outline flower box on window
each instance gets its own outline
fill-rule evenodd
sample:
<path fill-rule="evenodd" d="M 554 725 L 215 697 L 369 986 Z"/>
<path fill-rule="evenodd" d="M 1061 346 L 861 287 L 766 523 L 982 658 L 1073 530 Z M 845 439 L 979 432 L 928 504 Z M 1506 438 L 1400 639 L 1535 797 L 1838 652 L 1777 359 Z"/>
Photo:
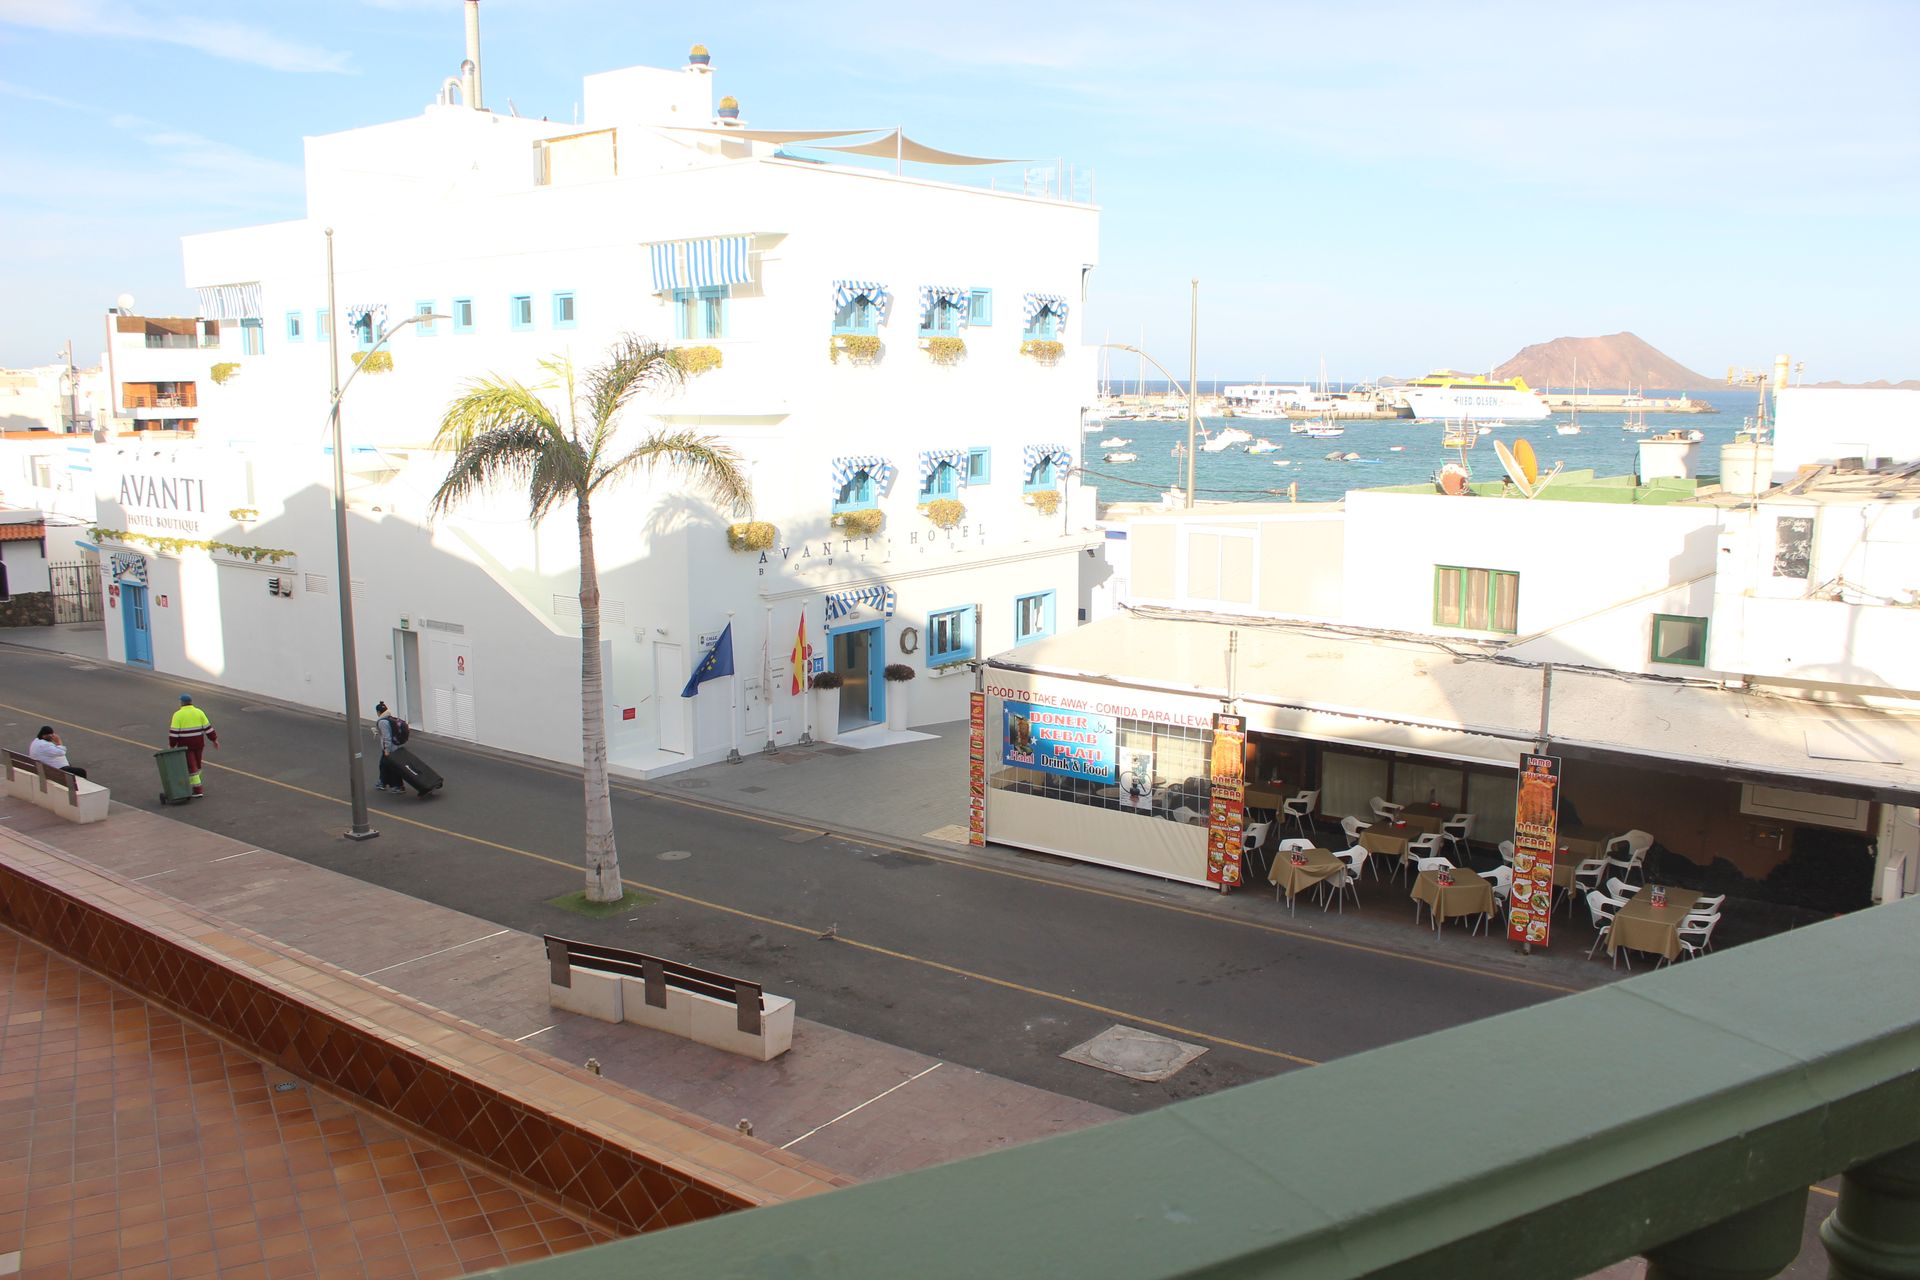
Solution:
<path fill-rule="evenodd" d="M 1025 495 L 1027 501 L 1042 515 L 1051 516 L 1059 510 L 1060 494 L 1057 490 L 1047 489 L 1032 492 Z"/>
<path fill-rule="evenodd" d="M 1055 366 L 1063 356 L 1065 349 L 1064 344 L 1056 340 L 1046 339 L 1024 339 L 1021 344 L 1020 353 L 1033 359 L 1042 365 Z"/>
<path fill-rule="evenodd" d="M 950 366 L 957 364 L 964 358 L 967 349 L 963 338 L 955 336 L 933 336 L 921 339 L 921 344 L 935 365 Z"/>
<path fill-rule="evenodd" d="M 777 538 L 777 528 L 771 523 L 757 521 L 731 524 L 727 529 L 728 544 L 734 551 L 764 551 L 774 546 Z"/>
<path fill-rule="evenodd" d="M 240 371 L 241 365 L 236 362 L 220 362 L 213 365 L 209 374 L 216 384 L 223 385 Z"/>
<path fill-rule="evenodd" d="M 384 350 L 351 353 L 353 362 L 360 367 L 361 371 L 370 374 L 375 374 L 392 371 L 394 365 L 391 352 Z"/>
<path fill-rule="evenodd" d="M 920 509 L 936 527 L 949 530 L 955 527 L 965 518 L 966 512 L 964 505 L 956 499 L 946 498 L 937 498 L 921 505 Z"/>
<path fill-rule="evenodd" d="M 870 536 L 878 532 L 884 525 L 884 513 L 876 508 L 865 508 L 834 513 L 829 520 L 833 527 L 862 536 Z"/>
<path fill-rule="evenodd" d="M 713 369 L 721 367 L 723 363 L 723 354 L 719 348 L 712 346 L 688 346 L 674 349 L 671 354 L 672 363 L 687 377 L 694 377 Z"/>
<path fill-rule="evenodd" d="M 862 334 L 835 334 L 830 341 L 830 357 L 837 365 L 843 356 L 855 365 L 872 365 L 883 352 L 883 345 L 878 335 Z"/>

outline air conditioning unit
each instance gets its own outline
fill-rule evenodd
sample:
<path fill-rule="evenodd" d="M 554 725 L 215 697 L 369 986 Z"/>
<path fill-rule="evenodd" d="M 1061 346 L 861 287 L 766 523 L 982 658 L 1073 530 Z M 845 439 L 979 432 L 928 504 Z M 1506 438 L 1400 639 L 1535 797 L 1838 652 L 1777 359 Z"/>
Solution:
<path fill-rule="evenodd" d="M 294 584 L 291 576 L 272 576 L 267 579 L 269 593 L 278 596 L 290 597 L 294 592 Z"/>

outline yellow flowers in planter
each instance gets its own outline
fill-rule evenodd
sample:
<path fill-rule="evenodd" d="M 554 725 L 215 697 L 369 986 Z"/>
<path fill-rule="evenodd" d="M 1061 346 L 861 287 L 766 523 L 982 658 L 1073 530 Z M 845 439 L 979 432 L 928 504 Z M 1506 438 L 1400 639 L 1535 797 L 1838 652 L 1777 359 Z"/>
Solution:
<path fill-rule="evenodd" d="M 370 352 L 353 352 L 352 361 L 368 374 L 375 374 L 392 371 L 394 364 L 391 352 L 386 350 L 378 350 Z"/>
<path fill-rule="evenodd" d="M 1026 339 L 1021 343 L 1020 354 L 1031 357 L 1041 364 L 1048 366 L 1056 365 L 1064 355 L 1065 345 L 1057 340 L 1039 339 Z"/>
<path fill-rule="evenodd" d="M 830 340 L 830 357 L 836 365 L 843 354 L 853 363 L 859 365 L 872 364 L 881 354 L 883 346 L 878 336 L 866 334 L 835 334 Z"/>
<path fill-rule="evenodd" d="M 772 523 L 756 521 L 732 524 L 727 527 L 728 545 L 734 551 L 762 551 L 774 547 L 777 537 L 777 529 Z"/>
<path fill-rule="evenodd" d="M 673 349 L 671 353 L 672 362 L 685 376 L 694 377 L 723 365 L 723 354 L 718 347 L 710 346 L 692 346 Z"/>
<path fill-rule="evenodd" d="M 941 336 L 934 336 L 925 339 L 925 346 L 930 358 L 935 365 L 949 366 L 957 364 L 964 357 L 966 350 L 964 339 L 959 337 Z"/>
<path fill-rule="evenodd" d="M 223 385 L 239 372 L 241 368 L 240 364 L 236 362 L 218 362 L 211 367 L 210 374 L 213 381 L 217 384 Z"/>
<path fill-rule="evenodd" d="M 884 513 L 876 508 L 868 508 L 836 513 L 831 516 L 830 525 L 846 532 L 862 536 L 871 536 L 879 531 L 884 525 Z"/>
<path fill-rule="evenodd" d="M 936 527 L 947 530 L 954 528 L 965 518 L 966 511 L 964 505 L 957 500 L 948 498 L 938 498 L 922 505 L 920 509 Z"/>
<path fill-rule="evenodd" d="M 1034 492 L 1027 496 L 1032 506 L 1042 515 L 1050 516 L 1056 513 L 1059 507 L 1060 493 L 1056 490 L 1048 489 Z"/>

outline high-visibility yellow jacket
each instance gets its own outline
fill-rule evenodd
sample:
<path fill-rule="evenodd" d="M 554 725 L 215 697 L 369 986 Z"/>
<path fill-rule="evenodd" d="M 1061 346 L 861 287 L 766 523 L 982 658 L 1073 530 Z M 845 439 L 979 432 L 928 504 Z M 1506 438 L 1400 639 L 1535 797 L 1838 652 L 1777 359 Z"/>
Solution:
<path fill-rule="evenodd" d="M 197 747 L 208 741 L 217 745 L 217 736 L 206 713 L 197 706 L 189 704 L 180 706 L 172 717 L 169 734 L 169 745 L 177 747 Z"/>

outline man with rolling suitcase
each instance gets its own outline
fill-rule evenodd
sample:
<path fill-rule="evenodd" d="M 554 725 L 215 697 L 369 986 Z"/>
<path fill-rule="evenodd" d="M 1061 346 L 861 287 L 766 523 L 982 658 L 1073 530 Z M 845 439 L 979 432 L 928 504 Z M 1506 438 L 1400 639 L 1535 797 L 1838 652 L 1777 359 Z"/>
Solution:
<path fill-rule="evenodd" d="M 380 779 L 377 790 L 404 794 L 409 785 L 422 797 L 444 785 L 444 780 L 437 772 L 413 755 L 404 745 L 410 740 L 410 728 L 404 719 L 390 713 L 384 701 L 376 703 L 377 725 L 381 740 Z"/>

